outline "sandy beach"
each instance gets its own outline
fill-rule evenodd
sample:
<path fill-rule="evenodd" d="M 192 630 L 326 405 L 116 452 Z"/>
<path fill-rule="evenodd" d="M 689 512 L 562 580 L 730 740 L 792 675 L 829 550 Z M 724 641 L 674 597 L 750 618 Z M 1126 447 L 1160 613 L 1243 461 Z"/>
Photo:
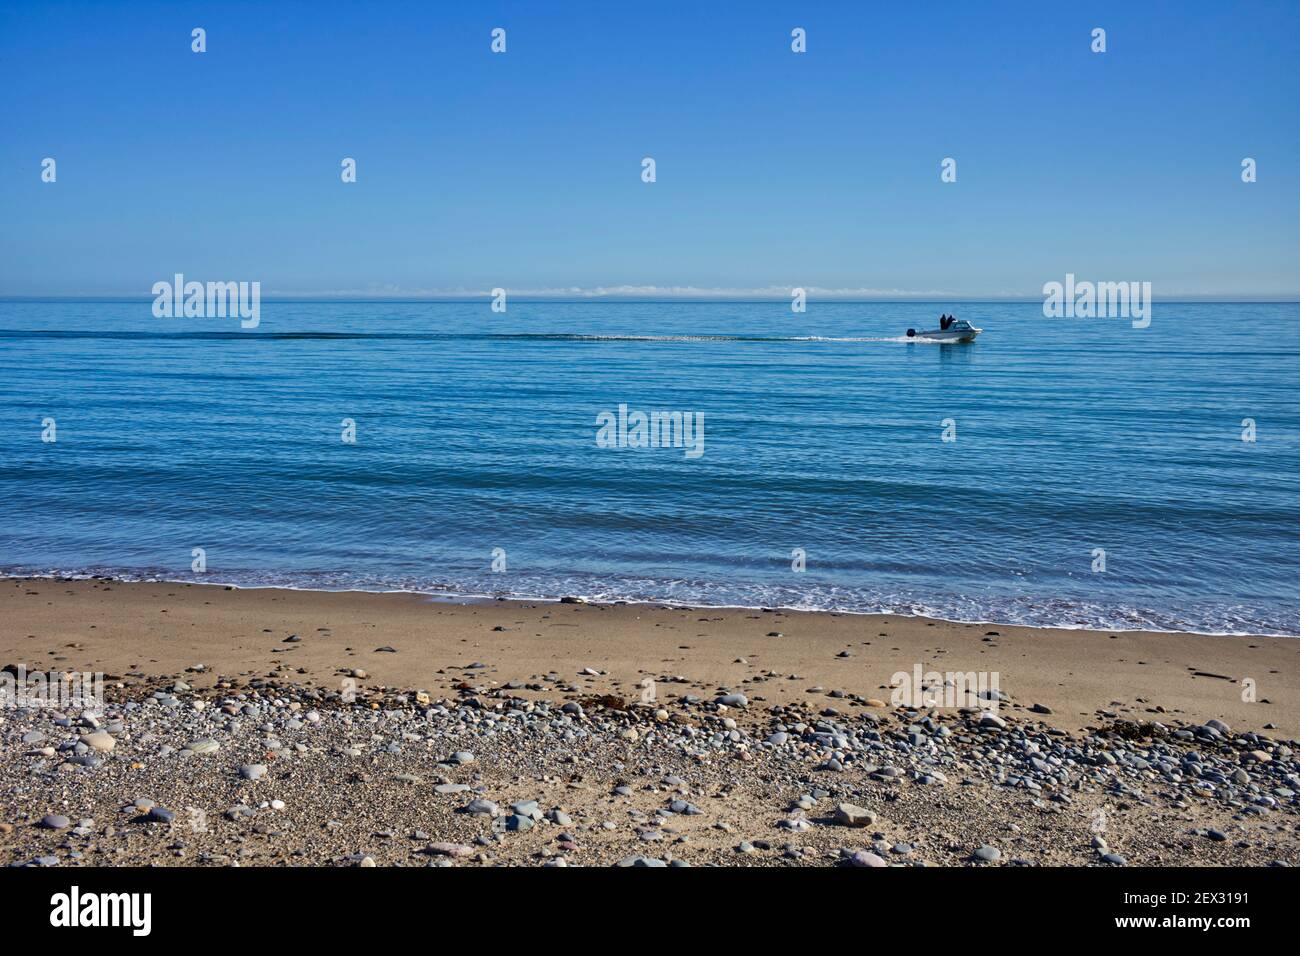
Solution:
<path fill-rule="evenodd" d="M 556 672 L 582 694 L 616 693 L 639 700 L 642 680 L 671 678 L 658 695 L 710 697 L 720 685 L 745 690 L 758 702 L 808 701 L 811 687 L 887 701 L 893 675 L 901 671 L 996 672 L 1013 714 L 1037 703 L 1051 708 L 1054 725 L 1074 732 L 1112 718 L 1198 723 L 1214 717 L 1241 728 L 1300 737 L 1300 641 L 1287 638 L 1049 629 L 957 623 L 893 616 L 654 606 L 500 602 L 452 605 L 419 595 L 230 588 L 184 584 L 13 579 L 0 585 L 0 613 L 8 623 L 0 647 L 5 661 L 114 674 L 175 675 L 202 663 L 207 673 L 186 677 L 197 688 L 212 685 L 216 675 L 246 677 L 277 672 L 300 683 L 337 692 L 344 669 L 364 669 L 364 688 L 451 694 L 475 663 L 474 683 L 491 688 Z M 1243 701 L 1243 679 L 1256 682 L 1256 701 Z M 520 697 L 543 698 L 547 692 L 513 688 Z"/>
<path fill-rule="evenodd" d="M 37 579 L 2 583 L 0 657 L 12 669 L 104 672 L 108 699 L 102 713 L 4 710 L 0 850 L 7 863 L 526 864 L 1117 865 L 1300 863 L 1293 740 L 1300 726 L 1299 642 L 1286 638 L 1037 629 L 895 617 L 655 606 L 504 602 L 449 604 L 418 595 L 235 589 L 191 584 Z M 891 681 L 920 670 L 996 675 L 997 691 L 973 706 L 892 706 Z"/>

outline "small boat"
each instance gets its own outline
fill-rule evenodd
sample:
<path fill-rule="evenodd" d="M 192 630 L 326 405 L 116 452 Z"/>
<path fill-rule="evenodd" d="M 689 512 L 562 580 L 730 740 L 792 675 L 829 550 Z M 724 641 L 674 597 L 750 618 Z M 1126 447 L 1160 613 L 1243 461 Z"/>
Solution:
<path fill-rule="evenodd" d="M 919 338 L 946 343 L 957 343 L 972 342 L 983 330 L 973 326 L 965 319 L 951 319 L 944 328 L 934 330 L 918 331 L 909 327 L 906 334 L 908 338 Z"/>

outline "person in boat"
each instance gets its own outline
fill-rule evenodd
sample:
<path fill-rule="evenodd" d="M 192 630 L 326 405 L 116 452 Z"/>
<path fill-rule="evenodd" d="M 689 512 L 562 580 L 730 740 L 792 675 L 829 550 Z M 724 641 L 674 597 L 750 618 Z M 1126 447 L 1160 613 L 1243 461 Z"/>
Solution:
<path fill-rule="evenodd" d="M 948 329 L 952 321 L 952 317 L 945 314 L 942 314 L 940 318 L 940 330 L 944 331 Z"/>

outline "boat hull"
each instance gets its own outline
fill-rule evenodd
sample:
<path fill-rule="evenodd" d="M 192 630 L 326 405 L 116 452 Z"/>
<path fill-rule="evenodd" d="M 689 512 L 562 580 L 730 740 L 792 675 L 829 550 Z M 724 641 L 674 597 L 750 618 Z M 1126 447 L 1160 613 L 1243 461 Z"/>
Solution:
<path fill-rule="evenodd" d="M 938 330 L 920 331 L 908 330 L 908 337 L 946 343 L 958 343 L 973 342 L 982 329 L 969 328 L 957 330 Z"/>

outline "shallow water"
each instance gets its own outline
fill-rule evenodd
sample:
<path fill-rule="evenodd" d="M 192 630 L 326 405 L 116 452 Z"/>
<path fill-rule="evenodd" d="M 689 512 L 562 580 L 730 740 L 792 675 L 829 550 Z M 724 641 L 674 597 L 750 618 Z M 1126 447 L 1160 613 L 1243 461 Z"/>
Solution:
<path fill-rule="evenodd" d="M 1046 320 L 1040 304 L 813 304 L 799 316 L 784 303 L 513 303 L 500 315 L 483 303 L 263 303 L 259 328 L 243 332 L 233 319 L 157 320 L 142 302 L 0 302 L 0 567 L 9 573 L 64 572 L 329 588 L 410 589 L 462 594 L 558 595 L 930 614 L 957 620 L 1300 634 L 1300 304 L 1155 304 L 1151 327 L 1135 330 L 1126 319 Z M 683 448 L 598 448 L 597 416 L 619 407 L 704 414 L 704 454 L 692 459 Z M 906 328 L 931 328 L 945 309 L 987 330 L 973 346 L 906 341 Z M 207 573 L 191 573 L 192 548 L 206 549 Z M 356 420 L 356 444 L 341 442 L 342 418 Z M 43 418 L 56 419 L 57 442 L 41 441 Z M 505 573 L 492 572 L 493 548 L 505 549 Z M 806 551 L 806 572 L 792 571 L 792 550 Z M 1245 418 L 1256 421 L 1257 441 L 1241 441 Z M 955 421 L 956 441 L 942 442 L 943 419 Z M 1105 573 L 1094 572 L 1094 549 L 1105 549 Z"/>

